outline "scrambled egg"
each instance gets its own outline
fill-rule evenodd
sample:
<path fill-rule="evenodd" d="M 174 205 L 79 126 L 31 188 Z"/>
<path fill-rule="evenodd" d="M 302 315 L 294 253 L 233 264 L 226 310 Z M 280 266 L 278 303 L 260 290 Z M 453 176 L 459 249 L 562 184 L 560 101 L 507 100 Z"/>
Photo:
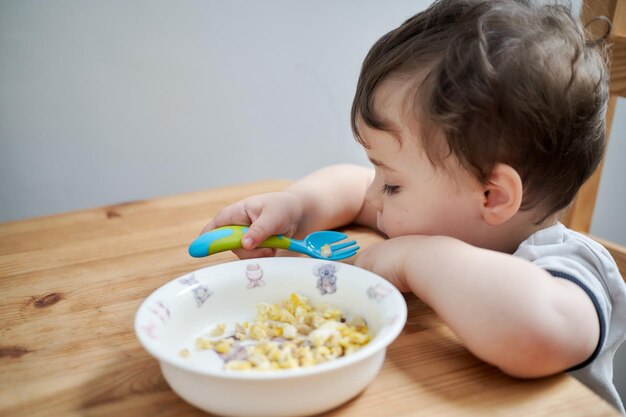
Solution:
<path fill-rule="evenodd" d="M 261 370 L 290 369 L 310 366 L 348 355 L 358 350 L 371 340 L 368 327 L 363 319 L 357 316 L 346 321 L 341 310 L 330 304 L 310 305 L 308 299 L 293 292 L 290 297 L 279 304 L 258 303 L 257 308 L 257 317 L 253 322 L 236 323 L 232 334 L 217 339 L 214 337 L 223 335 L 227 327 L 225 323 L 218 324 L 209 335 L 214 338 L 201 337 L 196 340 L 196 348 L 200 350 L 214 350 L 224 361 L 224 368 L 231 370 L 247 370 L 252 369 Z"/>
<path fill-rule="evenodd" d="M 326 244 L 321 247 L 320 252 L 323 257 L 329 258 L 332 254 L 332 250 L 329 244 Z"/>

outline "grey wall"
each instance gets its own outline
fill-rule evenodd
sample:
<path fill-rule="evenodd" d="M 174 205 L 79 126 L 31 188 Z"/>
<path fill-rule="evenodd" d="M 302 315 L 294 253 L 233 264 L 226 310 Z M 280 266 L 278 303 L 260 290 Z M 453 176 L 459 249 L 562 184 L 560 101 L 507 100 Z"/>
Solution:
<path fill-rule="evenodd" d="M 594 214 L 592 222 L 591 233 L 626 246 L 626 157 L 626 98 L 619 98 L 617 104 L 613 120 L 609 142 L 605 156 L 605 163 L 598 192 Z"/>
<path fill-rule="evenodd" d="M 268 178 L 297 178 L 320 166 L 339 162 L 367 163 L 362 152 L 352 138 L 349 126 L 350 104 L 361 61 L 374 41 L 429 1 L 395 1 L 392 9 L 377 1 L 215 1 L 113 0 L 104 2 L 91 0 L 39 1 L 3 0 L 0 4 L 0 222 L 22 218 Z"/>

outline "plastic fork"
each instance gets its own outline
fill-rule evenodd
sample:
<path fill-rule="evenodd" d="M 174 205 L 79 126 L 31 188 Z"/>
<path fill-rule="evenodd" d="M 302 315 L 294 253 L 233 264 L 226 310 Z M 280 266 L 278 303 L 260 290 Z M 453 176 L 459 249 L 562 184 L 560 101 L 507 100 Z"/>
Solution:
<path fill-rule="evenodd" d="M 335 231 L 319 231 L 308 234 L 302 241 L 282 235 L 272 236 L 262 242 L 257 247 L 270 248 L 279 248 L 302 253 L 315 258 L 334 260 L 340 260 L 354 256 L 359 248 L 355 240 L 345 241 L 348 236 L 343 233 Z M 194 257 L 202 257 L 229 250 L 242 248 L 241 241 L 243 236 L 250 227 L 245 226 L 231 225 L 214 229 L 201 235 L 192 242 L 188 250 L 189 254 Z"/>

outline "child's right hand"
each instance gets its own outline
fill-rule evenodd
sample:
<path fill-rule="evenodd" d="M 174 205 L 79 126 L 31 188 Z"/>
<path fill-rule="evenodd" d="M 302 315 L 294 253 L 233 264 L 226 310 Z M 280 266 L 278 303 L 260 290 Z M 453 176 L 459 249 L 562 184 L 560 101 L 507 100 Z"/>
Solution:
<path fill-rule="evenodd" d="M 302 219 L 303 211 L 303 205 L 300 199 L 296 194 L 286 191 L 281 191 L 253 196 L 242 200 L 219 211 L 214 218 L 207 223 L 201 232 L 204 233 L 215 228 L 228 225 L 239 225 L 250 226 L 248 231 L 244 235 L 242 239 L 242 250 L 232 251 L 241 259 L 274 256 L 277 249 L 255 247 L 270 236 L 281 234 L 291 237 L 296 233 Z"/>

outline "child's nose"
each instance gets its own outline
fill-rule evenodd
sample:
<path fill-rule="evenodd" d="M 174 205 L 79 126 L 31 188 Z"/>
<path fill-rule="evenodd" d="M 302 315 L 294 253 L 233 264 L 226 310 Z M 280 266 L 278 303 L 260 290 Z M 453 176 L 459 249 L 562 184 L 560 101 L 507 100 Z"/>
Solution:
<path fill-rule="evenodd" d="M 382 197 L 379 191 L 379 186 L 375 179 L 370 185 L 366 192 L 365 199 L 368 203 L 372 205 L 376 210 L 381 211 L 382 209 Z"/>

